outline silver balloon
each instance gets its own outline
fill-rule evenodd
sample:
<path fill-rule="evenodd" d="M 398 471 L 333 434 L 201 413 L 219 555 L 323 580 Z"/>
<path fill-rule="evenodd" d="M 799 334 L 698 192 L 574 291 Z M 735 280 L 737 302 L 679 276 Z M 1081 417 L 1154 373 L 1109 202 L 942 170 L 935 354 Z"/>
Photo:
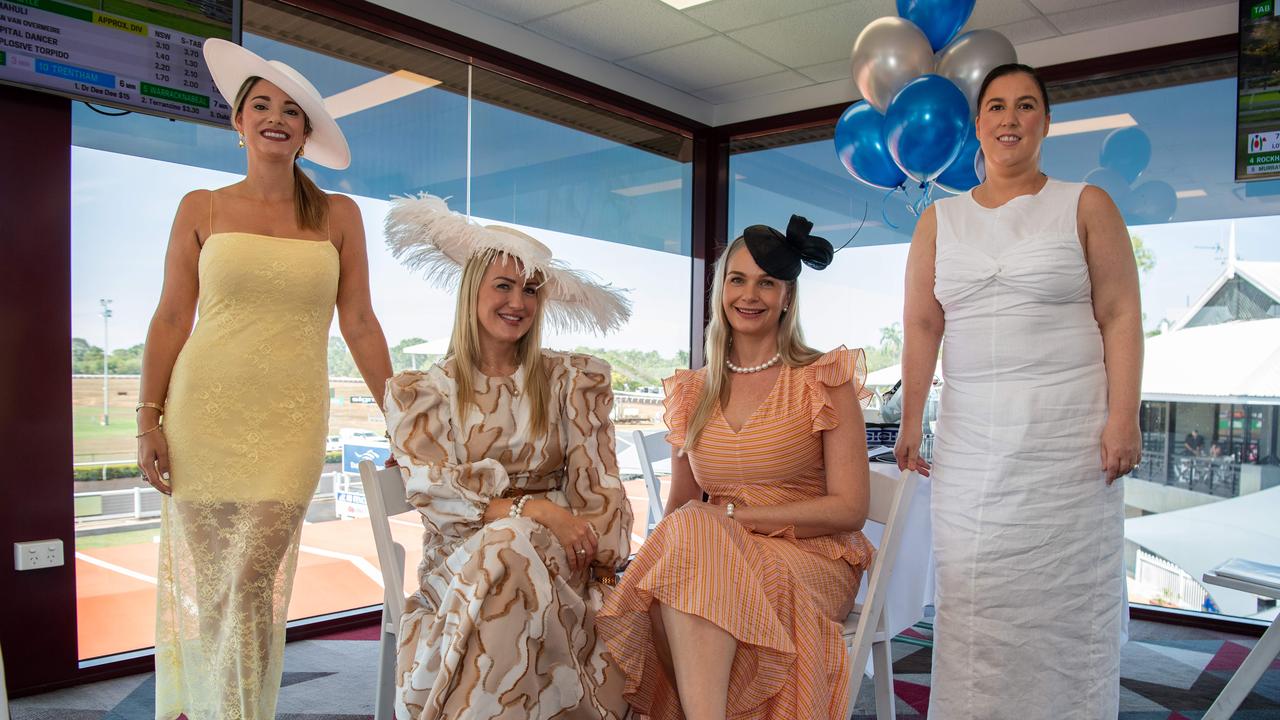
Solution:
<path fill-rule="evenodd" d="M 863 98 L 883 114 L 897 92 L 910 81 L 921 75 L 932 71 L 934 58 L 928 39 L 915 24 L 901 17 L 882 17 L 865 26 L 852 47 L 851 70 L 853 79 Z"/>
<path fill-rule="evenodd" d="M 937 54 L 935 72 L 951 80 L 963 91 L 969 102 L 971 114 L 976 117 L 978 97 L 982 82 L 990 71 L 1000 65 L 1017 62 L 1016 52 L 1011 42 L 999 32 L 987 29 L 978 29 L 958 36 Z"/>

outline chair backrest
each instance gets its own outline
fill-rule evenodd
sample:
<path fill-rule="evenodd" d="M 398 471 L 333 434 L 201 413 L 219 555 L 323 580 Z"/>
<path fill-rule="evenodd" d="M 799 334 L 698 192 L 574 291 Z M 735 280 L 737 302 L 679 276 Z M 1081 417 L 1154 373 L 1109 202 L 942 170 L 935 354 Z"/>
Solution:
<path fill-rule="evenodd" d="M 889 581 L 903 534 L 903 522 L 907 515 L 919 478 L 912 472 L 906 471 L 894 476 L 872 471 L 870 475 L 870 504 L 867 519 L 883 524 L 883 533 L 867 575 L 867 588 L 855 636 L 858 640 L 850 660 L 856 673 L 865 667 L 872 644 L 867 640 L 880 628 Z"/>
<path fill-rule="evenodd" d="M 647 531 L 651 531 L 662 518 L 664 509 L 660 491 L 660 482 L 653 470 L 653 464 L 671 457 L 671 446 L 666 442 L 667 430 L 646 434 L 636 429 L 633 433 L 633 442 L 645 481 L 648 497 L 648 514 Z"/>
<path fill-rule="evenodd" d="M 402 545 L 395 542 L 391 533 L 389 518 L 414 509 L 407 500 L 400 467 L 378 469 L 371 461 L 366 460 L 359 463 L 359 472 L 367 504 L 384 586 L 384 599 L 387 621 L 391 628 L 398 628 L 405 598 L 403 588 L 404 579 L 405 551 Z"/>

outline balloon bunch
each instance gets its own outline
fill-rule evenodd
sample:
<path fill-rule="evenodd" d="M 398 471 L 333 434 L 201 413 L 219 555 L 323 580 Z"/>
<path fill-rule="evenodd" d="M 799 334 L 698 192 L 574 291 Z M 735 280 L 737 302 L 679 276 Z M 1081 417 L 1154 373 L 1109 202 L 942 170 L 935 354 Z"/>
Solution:
<path fill-rule="evenodd" d="M 1176 192 L 1168 183 L 1158 180 L 1148 180 L 1134 187 L 1133 184 L 1146 169 L 1152 155 L 1152 146 L 1146 134 L 1138 127 L 1127 127 L 1114 130 L 1104 139 L 1099 156 L 1099 166 L 1084 177 L 1084 181 L 1105 190 L 1120 209 L 1127 223 L 1137 225 L 1169 222 L 1176 210 L 1177 200 Z"/>
<path fill-rule="evenodd" d="M 1013 45 L 999 32 L 983 29 L 956 36 L 972 12 L 976 0 L 897 0 L 898 17 L 881 17 L 865 27 L 853 45 L 851 65 L 852 76 L 863 98 L 846 109 L 835 126 L 836 154 L 849 173 L 862 183 L 890 191 L 885 200 L 897 191 L 905 192 L 908 177 L 925 192 L 909 207 L 916 215 L 927 204 L 934 184 L 952 193 L 964 192 L 980 183 L 974 163 L 979 147 L 974 128 L 980 85 L 992 68 L 1017 61 Z"/>

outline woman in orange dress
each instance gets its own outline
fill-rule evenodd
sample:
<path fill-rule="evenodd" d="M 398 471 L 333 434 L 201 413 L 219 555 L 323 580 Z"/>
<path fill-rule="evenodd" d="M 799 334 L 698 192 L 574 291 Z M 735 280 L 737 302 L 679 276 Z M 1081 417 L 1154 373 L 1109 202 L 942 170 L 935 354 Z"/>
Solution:
<path fill-rule="evenodd" d="M 841 348 L 824 354 L 805 346 L 799 326 L 796 282 L 802 262 L 820 270 L 832 260 L 831 244 L 808 234 L 812 223 L 793 215 L 785 235 L 764 225 L 750 227 L 726 249 L 716 264 L 706 345 L 707 368 L 680 372 L 665 382 L 668 441 L 677 448 L 666 515 L 647 539 L 596 620 L 601 633 L 626 675 L 625 696 L 636 712 L 658 719 L 847 718 L 849 663 L 840 624 L 850 610 L 873 550 L 861 532 L 869 502 L 869 476 L 860 399 L 867 396 L 863 352 Z"/>

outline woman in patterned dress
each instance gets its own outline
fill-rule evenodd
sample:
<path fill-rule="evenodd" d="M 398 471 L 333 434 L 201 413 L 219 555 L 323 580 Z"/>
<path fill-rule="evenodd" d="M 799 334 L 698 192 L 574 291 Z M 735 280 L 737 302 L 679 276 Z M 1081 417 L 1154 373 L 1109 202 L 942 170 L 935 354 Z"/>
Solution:
<path fill-rule="evenodd" d="M 611 369 L 607 363 L 588 355 L 553 352 L 540 347 L 543 316 L 580 328 L 610 329 L 624 322 L 628 312 L 622 297 L 553 261 L 547 248 L 530 236 L 510 228 L 477 226 L 449 212 L 438 197 L 398 201 L 388 217 L 388 239 L 397 257 L 447 283 L 460 277 L 453 335 L 446 360 L 425 371 L 401 372 L 387 386 L 386 407 L 393 452 L 405 476 L 407 497 L 423 516 L 425 553 L 419 569 L 420 589 L 408 601 L 399 632 L 396 716 L 402 719 L 467 718 L 473 720 L 543 718 L 616 719 L 629 715 L 621 694 L 623 677 L 596 634 L 593 619 L 616 568 L 628 555 L 632 513 L 618 476 L 612 422 Z"/>
<path fill-rule="evenodd" d="M 860 532 L 869 502 L 869 473 L 859 399 L 867 395 L 862 351 L 840 349 L 824 354 L 805 346 L 797 321 L 797 279 L 802 261 L 820 270 L 832 260 L 831 244 L 809 235 L 810 222 L 794 215 L 785 235 L 765 226 L 752 226 L 723 253 L 716 265 L 706 346 L 708 366 L 700 371 L 681 371 L 665 382 L 668 441 L 677 448 L 666 515 L 647 539 L 598 618 L 601 632 L 626 674 L 625 696 L 637 712 L 661 720 L 847 718 L 849 667 L 840 624 L 850 610 L 873 550 Z"/>

